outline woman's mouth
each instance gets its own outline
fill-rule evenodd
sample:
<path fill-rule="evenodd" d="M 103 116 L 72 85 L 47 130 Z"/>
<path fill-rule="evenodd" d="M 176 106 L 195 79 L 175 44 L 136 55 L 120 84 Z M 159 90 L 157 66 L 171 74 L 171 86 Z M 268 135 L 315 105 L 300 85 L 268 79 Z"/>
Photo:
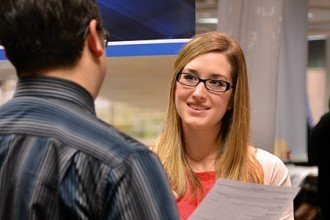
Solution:
<path fill-rule="evenodd" d="M 207 110 L 210 108 L 204 107 L 206 106 L 191 103 L 188 103 L 188 106 L 193 109 L 196 110 L 200 111 L 201 110 Z"/>

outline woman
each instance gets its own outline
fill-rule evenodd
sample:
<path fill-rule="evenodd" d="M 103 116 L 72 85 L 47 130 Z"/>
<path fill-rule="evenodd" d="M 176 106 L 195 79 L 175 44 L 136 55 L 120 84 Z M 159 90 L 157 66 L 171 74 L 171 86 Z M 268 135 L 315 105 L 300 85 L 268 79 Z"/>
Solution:
<path fill-rule="evenodd" d="M 218 178 L 222 178 L 240 181 L 280 186 L 291 186 L 287 169 L 281 160 L 266 151 L 249 146 L 249 132 L 250 114 L 248 80 L 245 60 L 242 50 L 236 41 L 220 32 L 211 32 L 198 35 L 187 44 L 179 54 L 174 66 L 174 73 L 172 78 L 169 102 L 164 122 L 164 127 L 153 149 L 160 158 L 169 177 L 177 203 L 181 219 L 187 219 L 197 207 Z M 293 219 L 293 207 L 289 206 L 282 219 Z"/>

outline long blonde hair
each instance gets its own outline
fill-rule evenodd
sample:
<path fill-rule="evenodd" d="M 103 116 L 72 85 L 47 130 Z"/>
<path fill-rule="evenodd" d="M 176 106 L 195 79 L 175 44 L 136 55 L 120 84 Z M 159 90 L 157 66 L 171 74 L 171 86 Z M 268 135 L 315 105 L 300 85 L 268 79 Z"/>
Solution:
<path fill-rule="evenodd" d="M 182 134 L 181 120 L 176 110 L 175 103 L 176 77 L 190 61 L 200 55 L 212 52 L 218 52 L 224 54 L 227 58 L 231 66 L 232 71 L 231 74 L 235 88 L 233 92 L 233 108 L 227 111 L 222 120 L 221 132 L 219 130 L 219 137 L 221 141 L 219 147 L 219 157 L 216 163 L 216 171 L 217 177 L 248 182 L 263 183 L 263 172 L 261 166 L 253 154 L 248 149 L 250 118 L 249 93 L 247 72 L 245 59 L 242 49 L 235 40 L 220 32 L 210 32 L 198 35 L 186 44 L 179 54 L 174 65 L 174 71 L 172 77 L 168 105 L 163 124 L 163 129 L 155 144 L 154 150 L 158 155 L 163 164 L 173 188 L 177 192 L 180 197 L 189 191 L 193 192 L 196 198 L 195 192 L 203 192 L 200 183 L 190 168 L 185 156 L 184 144 Z"/>

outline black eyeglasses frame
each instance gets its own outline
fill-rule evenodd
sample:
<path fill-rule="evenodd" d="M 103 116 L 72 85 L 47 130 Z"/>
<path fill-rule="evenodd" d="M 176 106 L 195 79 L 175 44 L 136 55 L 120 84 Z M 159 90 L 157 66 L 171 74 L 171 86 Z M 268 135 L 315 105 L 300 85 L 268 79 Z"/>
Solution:
<path fill-rule="evenodd" d="M 235 88 L 235 85 L 223 80 L 217 79 L 217 80 L 222 82 L 226 84 L 225 90 L 216 90 L 208 88 L 207 84 L 205 83 L 208 81 L 213 80 L 215 79 L 202 79 L 190 73 L 189 73 L 182 72 L 178 73 L 176 77 L 176 81 L 183 85 L 191 87 L 195 87 L 201 82 L 203 82 L 206 89 L 213 92 L 225 92 L 231 89 Z M 194 85 L 184 84 L 184 83 L 180 81 L 181 77 L 183 74 L 187 74 L 192 76 L 193 77 L 198 79 L 198 82 Z"/>
<path fill-rule="evenodd" d="M 109 34 L 106 30 L 102 28 L 97 25 L 96 27 L 97 31 L 99 31 L 101 34 L 102 32 L 103 42 L 104 47 L 107 47 L 109 42 Z M 84 33 L 83 37 L 84 41 L 89 33 L 89 23 L 86 28 Z"/>

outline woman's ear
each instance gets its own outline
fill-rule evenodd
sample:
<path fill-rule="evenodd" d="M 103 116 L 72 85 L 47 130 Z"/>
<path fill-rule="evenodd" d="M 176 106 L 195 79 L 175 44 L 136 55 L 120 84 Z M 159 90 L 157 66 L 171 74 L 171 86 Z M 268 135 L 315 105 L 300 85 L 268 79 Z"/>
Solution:
<path fill-rule="evenodd" d="M 234 101 L 233 98 L 234 100 L 233 95 L 230 99 L 227 109 L 228 110 L 232 110 L 233 109 L 233 105 Z"/>
<path fill-rule="evenodd" d="M 97 30 L 97 21 L 94 19 L 90 21 L 89 26 L 89 32 L 87 38 L 88 47 L 92 53 L 96 56 L 103 56 L 101 55 L 105 52 L 105 48 L 103 47 L 102 40 L 100 40 L 100 35 Z"/>

